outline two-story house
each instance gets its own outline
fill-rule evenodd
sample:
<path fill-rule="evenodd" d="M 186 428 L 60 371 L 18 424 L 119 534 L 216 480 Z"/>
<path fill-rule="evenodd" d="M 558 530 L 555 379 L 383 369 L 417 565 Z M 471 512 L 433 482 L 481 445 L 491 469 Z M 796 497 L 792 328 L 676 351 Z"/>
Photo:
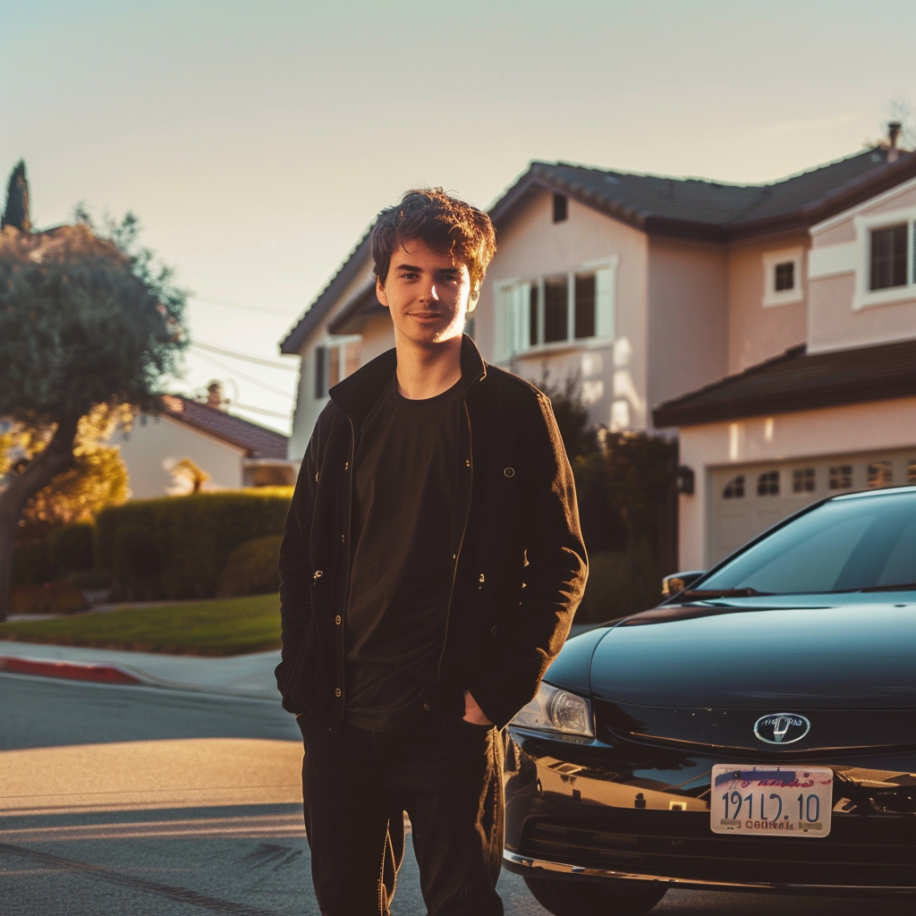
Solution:
<path fill-rule="evenodd" d="M 614 429 L 669 429 L 682 421 L 669 412 L 685 393 L 706 388 L 802 345 L 811 346 L 810 328 L 815 315 L 826 338 L 840 340 L 842 324 L 822 299 L 834 295 L 818 285 L 836 266 L 830 255 L 808 254 L 811 249 L 846 243 L 846 258 L 863 257 L 861 245 L 871 246 L 871 223 L 863 230 L 865 241 L 850 241 L 829 222 L 854 207 L 878 206 L 916 176 L 916 158 L 889 143 L 772 184 L 748 186 L 620 172 L 558 163 L 534 163 L 489 209 L 498 232 L 498 252 L 489 270 L 470 330 L 485 358 L 538 382 L 547 372 L 554 381 L 576 376 L 595 423 Z M 304 360 L 289 457 L 300 459 L 315 419 L 326 399 L 328 387 L 393 343 L 389 319 L 375 298 L 367 234 L 282 345 L 282 353 L 299 353 Z M 709 520 L 707 476 L 741 458 L 696 457 L 689 447 L 691 433 L 683 426 L 685 464 L 694 471 L 694 495 L 682 497 L 681 562 L 701 567 L 721 553 L 720 546 L 759 530 L 770 519 L 759 514 L 726 536 Z M 856 315 L 860 315 L 888 293 L 864 288 L 856 297 Z M 860 346 L 879 333 L 857 325 L 848 331 Z M 878 235 L 876 245 L 904 246 L 896 215 L 896 237 Z"/>
<path fill-rule="evenodd" d="M 768 359 L 730 359 L 729 377 L 658 406 L 653 414 L 656 427 L 679 427 L 681 462 L 693 471 L 694 491 L 680 496 L 680 567 L 686 569 L 706 569 L 765 528 L 815 500 L 848 491 L 916 483 L 916 154 L 898 154 L 892 147 L 883 153 L 885 164 L 823 200 L 810 214 L 798 239 L 800 282 L 797 301 L 784 304 L 765 294 L 734 303 L 734 312 L 744 311 L 743 337 L 750 341 L 764 333 L 766 316 L 786 314 L 786 324 L 798 323 L 797 344 Z"/>

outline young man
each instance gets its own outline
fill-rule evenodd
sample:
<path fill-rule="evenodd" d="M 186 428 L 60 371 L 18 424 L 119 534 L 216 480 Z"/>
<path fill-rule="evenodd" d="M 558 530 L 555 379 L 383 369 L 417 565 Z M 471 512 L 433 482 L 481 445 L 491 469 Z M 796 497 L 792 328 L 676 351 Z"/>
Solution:
<path fill-rule="evenodd" d="M 571 473 L 549 402 L 535 387 L 484 362 L 463 329 L 496 246 L 488 215 L 435 189 L 413 191 L 380 215 L 371 237 L 379 301 L 390 310 L 396 346 L 333 388 L 304 457 L 280 553 L 283 658 L 276 673 L 285 708 L 296 714 L 304 739 L 303 791 L 314 887 L 323 916 L 386 916 L 404 846 L 403 811 L 409 815 L 424 897 L 430 916 L 493 916 L 504 912 L 495 888 L 502 857 L 502 745 L 498 730 L 536 693 L 540 679 L 562 645 L 584 587 L 586 564 Z"/>

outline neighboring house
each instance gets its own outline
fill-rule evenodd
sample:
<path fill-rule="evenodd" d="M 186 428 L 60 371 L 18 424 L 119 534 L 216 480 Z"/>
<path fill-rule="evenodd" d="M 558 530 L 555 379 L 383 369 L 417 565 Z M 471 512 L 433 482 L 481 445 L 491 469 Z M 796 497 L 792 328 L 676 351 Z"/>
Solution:
<path fill-rule="evenodd" d="M 804 254 L 796 262 L 802 284 L 800 302 L 773 308 L 764 300 L 746 297 L 744 335 L 752 342 L 768 315 L 786 314 L 786 323 L 800 321 L 798 345 L 773 358 L 731 360 L 731 376 L 658 406 L 653 415 L 656 426 L 679 428 L 681 463 L 693 471 L 695 492 L 680 496 L 680 566 L 684 569 L 705 569 L 784 516 L 818 499 L 856 489 L 916 484 L 916 154 L 899 153 L 891 146 L 876 170 L 826 196 L 809 214 L 800 241 Z M 906 547 L 916 554 L 916 531 Z M 824 563 L 830 563 L 831 547 L 825 544 Z M 839 532 L 836 537 L 857 537 L 859 532 Z"/>
<path fill-rule="evenodd" d="M 155 414 L 142 414 L 134 419 L 130 430 L 118 429 L 112 436 L 109 443 L 119 446 L 128 471 L 132 498 L 148 498 L 188 492 L 192 487 L 190 479 L 174 472 L 181 461 L 189 459 L 210 477 L 203 486 L 204 491 L 260 486 L 293 485 L 296 471 L 287 459 L 288 438 L 280 433 L 227 413 L 221 409 L 177 395 L 168 395 L 161 398 L 162 410 Z"/>
<path fill-rule="evenodd" d="M 904 300 L 914 282 L 912 259 L 916 200 L 907 196 L 916 174 L 916 156 L 896 149 L 894 131 L 889 143 L 772 184 L 747 186 L 634 174 L 564 164 L 534 163 L 489 210 L 498 231 L 498 246 L 470 329 L 485 358 L 538 382 L 547 371 L 555 384 L 572 375 L 579 379 L 593 421 L 612 429 L 665 430 L 681 424 L 682 462 L 695 473 L 695 495 L 681 497 L 681 564 L 700 569 L 800 501 L 768 502 L 765 510 L 749 510 L 739 524 L 730 521 L 737 496 L 709 503 L 713 476 L 758 456 L 732 447 L 731 417 L 719 425 L 726 447 L 692 450 L 697 437 L 673 409 L 685 393 L 712 386 L 727 401 L 730 395 L 715 384 L 804 345 L 811 354 L 916 336 L 916 316 Z M 301 354 L 303 366 L 289 458 L 299 459 L 331 384 L 394 343 L 389 318 L 374 296 L 368 233 L 285 341 L 281 352 Z M 858 451 L 862 438 L 847 428 L 842 452 Z M 774 444 L 762 461 L 793 456 Z M 827 448 L 812 435 L 812 450 Z M 689 489 L 687 469 L 681 483 Z"/>

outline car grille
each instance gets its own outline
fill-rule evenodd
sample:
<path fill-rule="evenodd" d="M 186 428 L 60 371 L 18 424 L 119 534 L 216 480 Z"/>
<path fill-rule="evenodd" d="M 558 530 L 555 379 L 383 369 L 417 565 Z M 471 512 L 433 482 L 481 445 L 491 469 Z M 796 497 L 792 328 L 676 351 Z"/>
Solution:
<path fill-rule="evenodd" d="M 680 879 L 742 883 L 916 887 L 916 822 L 903 823 L 897 818 L 834 817 L 831 834 L 827 838 L 786 840 L 781 838 L 720 836 L 710 832 L 708 815 L 678 814 L 673 817 L 666 812 L 643 811 L 615 819 L 614 830 L 598 829 L 533 820 L 526 825 L 518 852 L 527 857 L 593 868 Z"/>

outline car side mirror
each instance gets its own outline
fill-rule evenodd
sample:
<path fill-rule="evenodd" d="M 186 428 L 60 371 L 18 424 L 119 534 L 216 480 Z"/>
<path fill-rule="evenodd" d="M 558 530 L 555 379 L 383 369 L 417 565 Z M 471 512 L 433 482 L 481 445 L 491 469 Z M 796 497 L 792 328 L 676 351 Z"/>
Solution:
<path fill-rule="evenodd" d="M 684 572 L 679 572 L 663 578 L 662 583 L 662 594 L 666 599 L 680 592 L 689 587 L 695 582 L 705 575 L 705 571 L 688 571 Z"/>

